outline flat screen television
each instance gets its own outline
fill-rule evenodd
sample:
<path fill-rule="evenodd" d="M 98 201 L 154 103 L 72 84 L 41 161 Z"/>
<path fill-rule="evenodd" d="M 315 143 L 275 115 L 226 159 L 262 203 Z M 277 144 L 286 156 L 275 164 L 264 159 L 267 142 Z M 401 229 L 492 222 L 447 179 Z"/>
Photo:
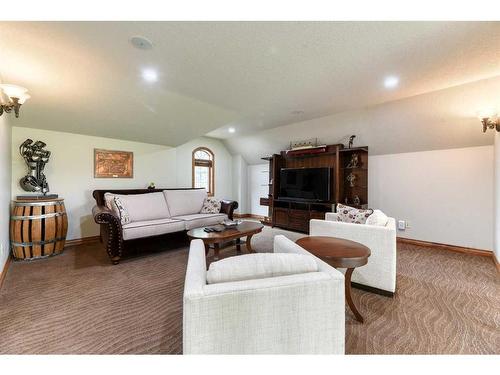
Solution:
<path fill-rule="evenodd" d="M 279 199 L 284 199 L 310 201 L 330 201 L 330 168 L 285 168 L 280 170 Z"/>

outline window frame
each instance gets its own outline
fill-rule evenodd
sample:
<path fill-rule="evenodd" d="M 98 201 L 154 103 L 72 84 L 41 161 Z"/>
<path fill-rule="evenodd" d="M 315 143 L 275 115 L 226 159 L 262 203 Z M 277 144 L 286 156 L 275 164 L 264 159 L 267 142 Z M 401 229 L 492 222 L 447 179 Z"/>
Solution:
<path fill-rule="evenodd" d="M 192 155 L 192 187 L 195 188 L 195 167 L 209 167 L 209 187 L 208 196 L 214 196 L 215 190 L 215 156 L 213 152 L 209 148 L 202 146 L 203 147 L 198 147 L 193 150 Z M 200 159 L 196 159 L 195 155 L 197 151 L 202 151 L 207 153 L 210 157 L 210 160 Z"/>

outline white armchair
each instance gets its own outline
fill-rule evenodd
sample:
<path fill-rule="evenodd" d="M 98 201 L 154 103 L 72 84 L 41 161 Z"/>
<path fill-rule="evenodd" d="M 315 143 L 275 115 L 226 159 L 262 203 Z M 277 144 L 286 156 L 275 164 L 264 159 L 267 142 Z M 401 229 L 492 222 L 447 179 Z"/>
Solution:
<path fill-rule="evenodd" d="M 345 310 L 344 279 L 343 274 L 317 258 L 317 272 L 313 272 L 239 281 L 207 284 L 207 275 L 204 246 L 202 240 L 193 240 L 191 243 L 184 290 L 183 331 L 183 354 L 344 354 L 345 342 Z M 291 253 L 312 255 L 284 236 L 276 236 L 274 240 L 274 253 Z"/>
<path fill-rule="evenodd" d="M 358 242 L 366 246 L 371 250 L 371 254 L 366 265 L 355 269 L 352 275 L 352 281 L 356 283 L 378 289 L 384 294 L 392 295 L 395 291 L 396 287 L 396 232 L 395 219 L 390 217 L 386 225 L 381 226 L 347 223 L 337 221 L 337 213 L 327 213 L 325 220 L 310 220 L 310 236 L 325 236 L 341 238 Z"/>

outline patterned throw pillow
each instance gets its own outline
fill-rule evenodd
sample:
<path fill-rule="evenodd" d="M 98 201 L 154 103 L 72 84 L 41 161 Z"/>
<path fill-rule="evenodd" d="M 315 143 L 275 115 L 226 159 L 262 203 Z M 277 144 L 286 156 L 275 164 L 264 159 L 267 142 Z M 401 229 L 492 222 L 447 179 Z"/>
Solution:
<path fill-rule="evenodd" d="M 219 213 L 221 208 L 221 202 L 215 198 L 206 197 L 205 199 L 201 210 L 200 213 L 211 214 Z"/>
<path fill-rule="evenodd" d="M 120 212 L 118 212 L 114 203 L 114 199 L 115 195 L 111 193 L 105 193 L 104 196 L 105 202 L 105 206 L 118 214 Z"/>
<path fill-rule="evenodd" d="M 350 223 L 365 224 L 368 217 L 373 213 L 373 209 L 359 209 L 338 203 L 337 206 L 338 221 Z"/>
<path fill-rule="evenodd" d="M 128 211 L 119 197 L 115 196 L 114 199 L 114 203 L 119 213 L 120 219 L 122 225 L 125 224 L 130 223 L 130 217 Z"/>

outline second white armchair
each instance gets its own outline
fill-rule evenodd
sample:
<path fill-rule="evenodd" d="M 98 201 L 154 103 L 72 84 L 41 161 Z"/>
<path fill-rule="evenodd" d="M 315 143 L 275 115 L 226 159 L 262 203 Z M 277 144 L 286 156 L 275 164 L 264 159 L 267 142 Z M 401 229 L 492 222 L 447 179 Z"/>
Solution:
<path fill-rule="evenodd" d="M 356 283 L 378 289 L 384 294 L 392 295 L 396 289 L 396 232 L 395 219 L 389 217 L 386 225 L 382 226 L 348 223 L 337 221 L 337 213 L 326 213 L 326 220 L 310 220 L 310 236 L 325 236 L 341 238 L 351 240 L 362 244 L 368 247 L 372 251 L 367 265 L 355 269 L 352 275 L 352 281 Z"/>

